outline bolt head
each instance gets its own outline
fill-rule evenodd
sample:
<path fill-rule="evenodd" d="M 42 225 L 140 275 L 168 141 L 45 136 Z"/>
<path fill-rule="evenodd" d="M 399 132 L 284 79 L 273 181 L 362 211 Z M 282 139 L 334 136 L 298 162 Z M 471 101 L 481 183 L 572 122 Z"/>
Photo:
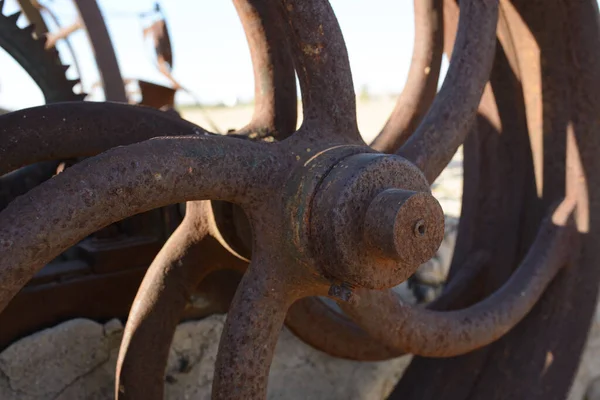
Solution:
<path fill-rule="evenodd" d="M 378 194 L 370 204 L 365 217 L 364 234 L 364 239 L 367 246 L 381 257 L 396 260 L 406 268 L 413 272 L 423 263 L 430 259 L 434 255 L 443 239 L 444 231 L 444 220 L 443 211 L 437 200 L 429 192 L 418 192 L 399 189 L 387 189 Z"/>

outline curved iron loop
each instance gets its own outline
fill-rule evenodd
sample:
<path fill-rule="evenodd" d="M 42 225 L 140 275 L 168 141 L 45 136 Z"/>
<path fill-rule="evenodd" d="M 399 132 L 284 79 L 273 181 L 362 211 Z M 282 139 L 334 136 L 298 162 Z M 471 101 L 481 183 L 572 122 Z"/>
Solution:
<path fill-rule="evenodd" d="M 497 23 L 498 19 L 498 0 L 461 0 L 459 26 L 449 69 L 443 84 L 429 111 L 411 138 L 398 150 L 397 154 L 411 161 L 422 170 L 430 183 L 434 181 L 452 158 L 458 148 L 463 142 L 473 122 L 486 84 L 490 74 L 495 52 Z"/>
<path fill-rule="evenodd" d="M 389 347 L 372 338 L 370 335 L 348 318 L 329 306 L 322 300 L 316 297 L 308 297 L 295 302 L 288 311 L 285 321 L 286 326 L 301 340 L 314 348 L 335 357 L 353 360 L 366 361 L 381 361 L 401 356 L 406 353 Z"/>
<path fill-rule="evenodd" d="M 303 107 L 303 127 L 308 130 L 307 134 L 315 135 L 319 138 L 328 138 L 341 140 L 346 143 L 364 143 L 358 130 L 356 115 L 356 99 L 347 51 L 340 27 L 328 0 L 281 0 L 284 10 L 284 16 L 289 23 L 292 53 L 301 87 Z"/>
<path fill-rule="evenodd" d="M 109 101 L 113 101 L 125 103 L 128 101 L 116 54 L 104 19 L 102 13 L 96 0 L 74 0 L 78 13 L 85 27 L 89 41 L 95 55 L 95 60 L 99 71 L 104 92 L 105 99 Z"/>
<path fill-rule="evenodd" d="M 267 2 L 256 0 L 234 0 L 234 4 L 244 29 L 249 46 L 252 59 L 255 85 L 254 112 L 251 122 L 238 132 L 258 138 L 270 136 L 278 140 L 282 140 L 291 135 L 296 129 L 298 108 L 297 103 L 295 72 L 286 37 L 280 5 L 274 2 Z"/>
<path fill-rule="evenodd" d="M 211 270 L 235 267 L 246 270 L 246 263 L 230 255 L 213 237 L 219 234 L 214 224 L 211 207 L 208 202 L 188 202 L 185 223 L 174 234 L 152 265 L 135 299 L 122 343 L 117 370 L 116 394 L 118 398 L 152 398 L 161 399 L 163 394 L 164 371 L 172 338 L 179 318 L 186 304 L 185 298 Z M 251 139 L 262 139 L 269 136 L 282 141 L 296 130 L 297 114 L 295 73 L 283 30 L 280 5 L 275 3 L 268 4 L 254 0 L 235 0 L 234 4 L 244 27 L 252 56 L 255 82 L 255 111 L 251 122 L 233 136 L 246 136 Z M 153 349 L 151 357 L 147 357 L 148 349 Z M 209 265 L 201 260 L 212 260 Z M 214 254 L 220 254 L 216 260 Z"/>
<path fill-rule="evenodd" d="M 412 59 L 408 77 L 404 88 L 398 99 L 394 109 L 382 130 L 370 145 L 375 150 L 387 153 L 394 153 L 407 141 L 422 120 L 432 103 L 436 94 L 443 53 L 444 43 L 443 14 L 443 0 L 414 0 L 415 24 L 415 35 Z"/>
<path fill-rule="evenodd" d="M 264 180 L 263 176 L 274 176 L 283 168 L 279 161 L 264 144 L 247 142 L 225 137 L 179 137 L 175 138 L 158 138 L 124 147 L 116 148 L 77 164 L 13 201 L 0 215 L 0 312 L 4 308 L 17 291 L 43 266 L 59 254 L 85 237 L 103 227 L 132 215 L 170 204 L 199 199 L 214 198 L 244 205 L 256 201 L 267 191 L 275 191 L 273 180 Z"/>
<path fill-rule="evenodd" d="M 380 361 L 398 357 L 406 353 L 396 348 L 392 348 L 381 343 L 347 317 L 333 309 L 320 299 L 315 297 L 301 299 L 294 303 L 290 308 L 286 317 L 286 325 L 300 339 L 313 347 L 333 356 L 346 359 L 364 361 Z M 457 299 L 474 283 L 486 266 L 489 258 L 485 252 L 475 252 L 460 269 L 454 279 L 448 283 L 440 297 L 427 305 L 426 309 L 437 310 L 449 309 Z"/>
<path fill-rule="evenodd" d="M 564 202 L 553 215 L 542 223 L 535 240 L 524 260 L 508 281 L 491 296 L 465 309 L 441 312 L 426 310 L 404 304 L 391 292 L 358 290 L 357 295 L 351 303 L 342 305 L 344 310 L 372 336 L 389 346 L 422 356 L 431 357 L 451 357 L 464 354 L 487 345 L 504 335 L 526 316 L 536 303 L 552 280 L 562 268 L 570 263 L 578 235 L 573 220 L 569 217 L 575 205 L 571 202 Z"/>
<path fill-rule="evenodd" d="M 455 274 L 448 279 L 440 295 L 425 307 L 428 309 L 440 311 L 455 309 L 455 305 L 461 298 L 465 297 L 465 293 L 473 292 L 472 288 L 477 284 L 477 280 L 482 277 L 483 274 L 489 266 L 490 258 L 489 254 L 484 251 L 476 251 L 467 257 L 465 263 L 458 268 Z M 467 300 L 476 300 L 470 298 Z"/>
<path fill-rule="evenodd" d="M 21 168 L 10 173 L 0 176 L 0 212 L 15 198 L 27 192 L 32 188 L 49 179 L 57 173 L 61 163 L 60 161 L 46 161 Z"/>
<path fill-rule="evenodd" d="M 0 116 L 0 176 L 18 168 L 41 161 L 65 159 L 96 155 L 113 147 L 131 144 L 161 136 L 208 135 L 207 131 L 196 125 L 171 114 L 148 107 L 116 103 L 70 102 L 52 104 L 20 110 Z"/>
<path fill-rule="evenodd" d="M 244 271 L 248 263 L 234 256 L 224 248 L 214 236 L 214 223 L 209 201 L 187 202 L 186 213 L 183 221 L 165 244 L 149 268 L 135 298 L 126 325 L 117 363 L 115 395 L 117 399 L 132 399 L 159 400 L 163 398 L 165 369 L 172 340 L 176 327 L 198 284 L 210 273 L 216 270 L 230 268 Z"/>
<path fill-rule="evenodd" d="M 293 282 L 291 277 L 276 269 L 277 265 L 281 260 L 276 256 L 266 253 L 266 249 L 256 249 L 252 261 L 237 290 L 229 310 L 220 342 L 215 368 L 212 392 L 212 400 L 238 399 L 257 400 L 266 398 L 268 375 L 278 337 L 283 324 L 288 307 L 303 294 L 297 284 Z"/>

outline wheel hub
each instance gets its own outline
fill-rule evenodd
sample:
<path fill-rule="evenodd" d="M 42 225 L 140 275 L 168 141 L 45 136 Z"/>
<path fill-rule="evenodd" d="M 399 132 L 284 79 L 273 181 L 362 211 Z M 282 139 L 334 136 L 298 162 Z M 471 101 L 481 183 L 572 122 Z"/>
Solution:
<path fill-rule="evenodd" d="M 333 165 L 318 187 L 311 202 L 310 231 L 311 250 L 322 273 L 350 285 L 374 289 L 390 288 L 402 282 L 415 272 L 419 265 L 432 257 L 443 239 L 444 227 L 443 211 L 435 198 L 431 195 L 428 183 L 422 173 L 411 163 L 399 156 L 368 153 L 350 155 Z"/>

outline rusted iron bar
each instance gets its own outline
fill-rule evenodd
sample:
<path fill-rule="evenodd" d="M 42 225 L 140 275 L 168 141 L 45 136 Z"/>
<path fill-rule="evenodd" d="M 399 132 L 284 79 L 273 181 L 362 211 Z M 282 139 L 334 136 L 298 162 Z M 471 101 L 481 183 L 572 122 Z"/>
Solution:
<path fill-rule="evenodd" d="M 190 202 L 183 225 L 177 230 L 152 266 L 134 302 L 132 309 L 137 311 L 131 315 L 125 330 L 125 339 L 122 343 L 117 371 L 116 396 L 120 399 L 161 399 L 163 392 L 163 379 L 169 347 L 179 318 L 186 304 L 182 299 L 212 270 L 235 267 L 245 270 L 247 264 L 232 256 L 197 258 L 203 251 L 212 254 L 227 253 L 221 238 L 221 246 L 214 238 L 219 236 L 209 204 L 204 202 Z M 297 113 L 295 77 L 283 31 L 280 9 L 255 0 L 235 0 L 235 5 L 247 36 L 252 55 L 256 90 L 255 111 L 251 122 L 237 133 L 256 139 L 269 135 L 283 140 L 295 130 Z M 148 348 L 154 349 L 152 358 L 148 356 Z M 151 385 L 144 383 L 149 379 L 153 381 Z M 206 260 L 199 264 L 197 260 Z"/>
<path fill-rule="evenodd" d="M 415 35 L 412 59 L 407 81 L 393 111 L 379 135 L 371 142 L 371 147 L 378 151 L 386 153 L 394 153 L 404 144 L 416 129 L 428 110 L 436 95 L 444 47 L 443 8 L 443 0 L 414 0 L 415 24 Z"/>
<path fill-rule="evenodd" d="M 215 198 L 241 204 L 254 201 L 269 184 L 264 181 L 260 189 L 253 185 L 253 180 L 272 174 L 281 167 L 276 157 L 265 150 L 265 145 L 223 137 L 180 137 L 176 138 L 160 138 L 111 150 L 77 164 L 13 201 L 0 215 L 0 246 L 3 256 L 0 262 L 0 311 L 37 271 L 59 254 L 85 237 L 103 227 L 132 215 L 170 204 L 204 198 Z"/>
<path fill-rule="evenodd" d="M 484 346 L 501 337 L 523 319 L 536 303 L 548 285 L 562 268 L 570 264 L 578 235 L 573 221 L 566 221 L 573 210 L 573 203 L 564 202 L 554 214 L 543 222 L 536 239 L 522 263 L 507 282 L 496 292 L 479 303 L 462 310 L 440 312 L 425 310 L 402 303 L 393 292 L 381 292 L 362 290 L 357 290 L 357 295 L 352 302 L 342 306 L 346 312 L 375 338 L 396 349 L 427 357 L 450 357 L 460 355 Z"/>
<path fill-rule="evenodd" d="M 286 325 L 304 342 L 332 356 L 353 360 L 368 361 L 379 361 L 394 358 L 405 354 L 405 352 L 387 346 L 371 336 L 349 318 L 330 307 L 318 298 L 307 298 L 296 302 L 290 307 L 286 320 Z M 442 310 L 453 304 L 457 298 L 467 292 L 471 285 L 475 284 L 488 262 L 488 256 L 481 252 L 476 252 L 460 270 L 456 277 L 448 285 L 440 296 L 425 308 L 433 310 Z"/>
<path fill-rule="evenodd" d="M 132 306 L 126 326 L 117 363 L 116 399 L 162 399 L 164 391 L 164 375 L 171 343 L 176 327 L 198 284 L 211 272 L 222 269 L 234 269 L 245 271 L 247 263 L 233 255 L 219 242 L 209 201 L 187 202 L 185 219 L 172 235 L 156 257 L 145 276 Z"/>
<path fill-rule="evenodd" d="M 260 203 L 246 209 L 254 231 L 253 259 L 257 251 L 270 267 L 263 269 L 239 289 L 230 310 L 221 342 L 213 386 L 213 397 L 259 399 L 265 396 L 267 374 L 275 342 L 273 335 L 282 326 L 284 313 L 292 303 L 302 297 L 341 293 L 345 292 L 351 297 L 352 286 L 391 286 L 434 254 L 443 236 L 443 220 L 441 213 L 427 197 L 409 195 L 402 204 L 373 201 L 379 192 L 385 194 L 388 187 L 404 187 L 409 190 L 430 190 L 426 180 L 415 168 L 399 157 L 373 154 L 352 154 L 357 151 L 371 151 L 365 146 L 335 146 L 327 150 L 315 150 L 317 154 L 297 153 L 299 144 L 291 140 L 273 145 L 295 160 L 289 171 L 280 178 L 285 182 L 276 195 L 264 197 Z M 362 229 L 364 218 L 354 218 L 346 222 L 340 236 L 332 239 L 327 235 L 348 210 L 355 210 L 355 215 L 364 216 L 370 204 L 381 204 L 381 215 L 396 213 L 396 224 L 384 224 L 379 227 L 386 235 L 373 228 L 367 236 L 387 238 L 395 232 L 409 232 L 415 239 L 399 254 L 381 256 L 379 248 L 363 246 Z M 376 257 L 380 262 L 365 271 L 357 269 Z M 422 221 L 426 229 L 414 231 L 414 221 Z M 302 214 L 310 208 L 313 219 L 306 220 Z M 327 210 L 340 210 L 340 216 L 333 218 Z M 344 252 L 347 247 L 357 248 L 353 253 Z M 255 273 L 250 268 L 245 279 Z M 256 289 L 251 285 L 258 281 L 260 288 Z M 280 289 L 286 293 L 275 294 Z M 325 249 L 334 254 L 325 254 Z"/>
<path fill-rule="evenodd" d="M 234 0 L 234 4 L 243 26 L 250 49 L 253 65 L 255 88 L 255 105 L 252 121 L 239 133 L 253 134 L 260 136 L 270 135 L 278 140 L 282 140 L 288 137 L 296 130 L 297 116 L 297 106 L 295 72 L 293 64 L 289 54 L 283 17 L 279 6 L 255 0 Z"/>
<path fill-rule="evenodd" d="M 159 136 L 208 135 L 205 130 L 176 116 L 147 107 L 114 103 L 57 103 L 21 110 L 0 116 L 0 176 L 23 166 L 46 160 L 57 160 L 96 155 L 113 147 L 131 144 Z"/>
<path fill-rule="evenodd" d="M 478 106 L 490 73 L 495 52 L 496 38 L 496 29 L 498 18 L 498 0 L 462 0 L 460 6 L 460 17 L 458 31 L 449 69 L 443 84 L 431 108 L 414 134 L 400 149 L 397 154 L 411 161 L 423 171 L 429 182 L 433 182 L 446 166 L 464 140 L 474 120 Z"/>
<path fill-rule="evenodd" d="M 490 265 L 490 258 L 488 253 L 484 251 L 476 251 L 468 256 L 466 262 L 462 264 L 454 276 L 449 277 L 440 296 L 427 305 L 427 309 L 440 311 L 454 309 L 456 308 L 456 304 L 470 292 L 478 292 L 472 290 L 478 283 Z M 474 297 L 473 301 L 478 300 Z"/>
<path fill-rule="evenodd" d="M 292 40 L 291 47 L 302 92 L 303 110 L 303 127 L 313 129 L 318 126 L 321 132 L 326 132 L 329 137 L 348 143 L 364 144 L 358 130 L 356 118 L 356 100 L 347 51 L 337 19 L 328 1 L 324 0 L 281 0 L 284 10 L 284 18 L 288 21 Z"/>
<path fill-rule="evenodd" d="M 87 33 L 95 55 L 95 59 L 100 73 L 106 100 L 124 103 L 128 103 L 123 82 L 115 52 L 103 17 L 96 0 L 74 0 L 82 21 L 86 28 Z"/>
<path fill-rule="evenodd" d="M 397 357 L 405 353 L 388 347 L 375 340 L 366 332 L 347 317 L 329 306 L 319 298 L 313 297 L 297 301 L 289 309 L 285 320 L 286 326 L 301 340 L 315 348 L 333 356 L 352 360 L 369 361 L 379 361 Z"/>
<path fill-rule="evenodd" d="M 302 286 L 293 277 L 282 274 L 280 262 L 284 262 L 279 257 L 263 253 L 271 251 L 266 249 L 256 249 L 251 263 L 239 286 L 230 308 L 219 345 L 212 389 L 212 400 L 239 399 L 266 399 L 268 375 L 275 347 L 288 307 L 303 294 Z"/>
<path fill-rule="evenodd" d="M 35 26 L 35 33 L 38 38 L 43 36 L 48 32 L 48 28 L 40 12 L 41 6 L 37 0 L 17 0 L 20 8 L 23 12 L 30 23 Z"/>

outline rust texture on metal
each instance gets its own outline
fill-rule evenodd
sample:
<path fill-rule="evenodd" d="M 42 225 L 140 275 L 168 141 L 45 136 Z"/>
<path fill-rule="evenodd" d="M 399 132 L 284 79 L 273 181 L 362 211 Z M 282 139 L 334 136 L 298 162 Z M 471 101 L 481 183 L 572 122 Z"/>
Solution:
<path fill-rule="evenodd" d="M 234 4 L 245 31 L 251 54 L 254 74 L 255 87 L 254 96 L 255 107 L 251 122 L 240 131 L 257 138 L 271 136 L 279 140 L 283 140 L 292 134 L 296 128 L 297 118 L 297 106 L 295 72 L 286 40 L 285 26 L 280 9 L 264 2 L 253 0 L 234 0 Z"/>
<path fill-rule="evenodd" d="M 498 0 L 483 0 L 481 1 L 463 1 L 461 5 L 461 15 L 448 71 L 443 84 L 430 109 L 414 134 L 397 153 L 409 160 L 422 170 L 429 182 L 433 182 L 449 162 L 465 138 L 473 121 L 485 86 L 488 80 L 493 61 L 496 41 L 496 29 L 498 17 Z"/>
<path fill-rule="evenodd" d="M 208 135 L 205 130 L 178 117 L 147 107 L 115 103 L 104 103 L 78 102 L 73 104 L 59 103 L 20 110 L 0 116 L 0 174 L 4 174 L 24 166 L 46 160 L 59 160 L 96 155 L 113 147 L 135 143 L 160 136 Z"/>
<path fill-rule="evenodd" d="M 434 0 L 416 4 L 417 36 L 409 81 L 394 113 L 373 148 L 364 144 L 357 126 L 356 101 L 346 47 L 334 11 L 327 0 L 233 1 L 247 36 L 254 68 L 256 105 L 250 124 L 228 136 L 217 136 L 170 113 L 137 106 L 108 103 L 62 103 L 0 115 L 0 174 L 41 161 L 89 156 L 11 202 L 0 214 L 0 312 L 11 312 L 11 300 L 33 278 L 41 286 L 51 277 L 52 269 L 39 270 L 76 243 L 104 262 L 93 265 L 74 263 L 62 267 L 83 274 L 95 269 L 117 274 L 124 267 L 85 240 L 111 237 L 111 230 L 97 231 L 134 214 L 186 201 L 185 216 L 146 271 L 130 311 L 118 360 L 116 398 L 161 400 L 164 389 L 163 375 L 175 327 L 211 274 L 229 268 L 243 273 L 230 305 L 218 351 L 212 391 L 212 399 L 265 399 L 274 349 L 281 329 L 285 323 L 304 341 L 332 355 L 359 360 L 382 360 L 410 352 L 417 356 L 389 398 L 422 399 L 517 398 L 564 399 L 585 338 L 598 290 L 598 184 L 592 174 L 597 168 L 600 57 L 598 10 L 593 0 L 569 3 L 510 0 L 490 0 L 443 1 Z M 405 305 L 389 289 L 409 278 L 421 264 L 434 255 L 444 236 L 443 211 L 429 188 L 463 142 L 465 150 L 463 211 L 448 284 L 441 297 L 425 308 Z M 442 39 L 451 64 L 439 94 L 432 100 L 438 73 Z M 294 133 L 297 118 L 294 70 L 299 77 L 304 113 L 303 125 Z M 555 361 L 540 377 L 540 359 L 551 350 Z M 344 315 L 317 297 L 327 297 L 339 303 Z M 137 280 L 143 271 L 128 270 L 129 285 Z M 537 388 L 518 383 L 526 376 Z M 428 383 L 433 373 L 438 385 Z"/>
<path fill-rule="evenodd" d="M 117 397 L 125 399 L 130 398 L 142 398 L 146 399 L 161 398 L 164 391 L 164 374 L 172 339 L 175 329 L 199 284 L 213 271 L 228 268 L 236 268 L 242 271 L 246 270 L 246 262 L 232 255 L 219 242 L 210 207 L 210 202 L 206 201 L 187 202 L 185 218 L 156 257 L 143 280 L 130 312 L 121 346 L 117 367 Z M 152 353 L 148 353 L 148 349 L 153 349 Z"/>
<path fill-rule="evenodd" d="M 224 255 L 217 257 L 207 257 L 207 253 L 226 254 L 229 245 L 221 237 L 214 218 L 222 219 L 225 211 L 235 213 L 236 207 L 224 202 L 213 202 L 217 213 L 213 217 L 211 204 L 206 202 L 189 202 L 183 223 L 168 242 L 169 246 L 162 251 L 145 278 L 132 307 L 134 311 L 127 323 L 118 361 L 117 374 L 116 397 L 122 399 L 133 398 L 160 399 L 164 390 L 163 376 L 171 340 L 180 315 L 186 307 L 189 295 L 210 271 L 236 266 L 244 271 L 247 266 L 245 262 L 230 256 L 228 263 Z M 290 135 L 295 128 L 297 115 L 295 84 L 291 85 L 290 78 L 293 82 L 294 70 L 286 48 L 281 42 L 284 36 L 282 26 L 277 25 L 277 8 L 265 7 L 260 1 L 240 1 L 234 3 L 246 32 L 252 55 L 256 81 L 255 90 L 256 103 L 252 121 L 235 135 L 259 140 L 269 136 L 282 139 Z M 150 346 L 158 351 L 152 356 L 146 352 Z M 205 263 L 198 264 L 197 256 L 203 254 Z M 180 282 L 167 288 L 166 282 Z M 143 384 L 149 379 L 152 384 Z"/>
<path fill-rule="evenodd" d="M 356 119 L 356 100 L 347 52 L 339 25 L 330 4 L 325 1 L 311 1 L 303 2 L 292 0 L 285 0 L 282 2 L 284 17 L 288 23 L 291 40 L 290 44 L 302 93 L 303 117 L 302 131 L 322 139 L 326 137 L 338 139 L 344 143 L 364 143 L 358 130 Z"/>
<path fill-rule="evenodd" d="M 16 293 L 40 268 L 66 249 L 100 228 L 135 214 L 166 205 L 204 197 L 243 203 L 255 201 L 261 191 L 252 184 L 252 179 L 273 173 L 280 166 L 277 158 L 263 145 L 233 139 L 201 136 L 196 137 L 158 138 L 132 145 L 115 148 L 79 163 L 15 200 L 0 215 L 1 244 L 3 256 L 0 267 L 0 304 L 4 307 Z M 38 238 L 47 235 L 49 239 L 40 243 Z M 50 205 L 42 199 L 52 199 Z M 55 234 L 59 226 L 61 235 Z M 93 171 L 104 171 L 100 175 Z"/>
<path fill-rule="evenodd" d="M 389 399 L 504 399 L 508 398 L 563 399 L 568 395 L 595 310 L 600 272 L 597 267 L 598 245 L 597 209 L 594 204 L 600 195 L 596 172 L 600 166 L 597 159 L 599 122 L 592 109 L 600 108 L 600 48 L 598 8 L 594 1 L 571 2 L 511 1 L 502 0 L 496 54 L 489 85 L 483 96 L 477 120 L 464 144 L 464 176 L 463 209 L 450 278 L 458 277 L 460 266 L 475 248 L 489 252 L 491 263 L 479 285 L 480 295 L 490 294 L 506 282 L 532 242 L 543 214 L 548 207 L 565 195 L 577 200 L 576 219 L 582 245 L 573 251 L 577 258 L 574 265 L 560 273 L 525 319 L 502 338 L 488 346 L 462 356 L 443 360 L 415 357 Z M 445 6 L 446 53 L 450 53 L 459 13 L 455 0 L 447 0 Z M 460 296 L 456 308 L 468 307 L 476 299 Z M 430 385 L 432 377 L 444 377 L 444 385 Z M 552 364 L 543 369 L 550 354 L 553 358 Z"/>
<path fill-rule="evenodd" d="M 391 347 L 405 352 L 428 357 L 450 357 L 467 353 L 493 342 L 514 327 L 531 310 L 546 288 L 562 267 L 569 266 L 572 250 L 577 244 L 577 232 L 572 223 L 568 223 L 565 217 L 572 213 L 573 205 L 566 202 L 553 216 L 544 222 L 536 239 L 522 263 L 503 286 L 484 300 L 465 309 L 450 311 L 433 311 L 425 310 L 402 303 L 393 292 L 367 291 L 359 290 L 354 300 L 341 308 L 363 327 L 370 335 Z"/>
<path fill-rule="evenodd" d="M 321 299 L 312 297 L 300 300 L 291 306 L 286 319 L 286 326 L 305 342 L 316 348 L 333 356 L 347 359 L 363 361 L 380 361 L 402 356 L 405 351 L 385 345 L 356 324 L 348 317 L 328 305 Z M 469 288 L 476 285 L 478 279 L 482 274 L 489 261 L 486 253 L 478 252 L 472 255 L 460 271 L 459 275 L 446 286 L 441 295 L 425 307 L 431 310 L 446 310 L 451 305 L 455 304 L 457 299 L 469 292 Z"/>

